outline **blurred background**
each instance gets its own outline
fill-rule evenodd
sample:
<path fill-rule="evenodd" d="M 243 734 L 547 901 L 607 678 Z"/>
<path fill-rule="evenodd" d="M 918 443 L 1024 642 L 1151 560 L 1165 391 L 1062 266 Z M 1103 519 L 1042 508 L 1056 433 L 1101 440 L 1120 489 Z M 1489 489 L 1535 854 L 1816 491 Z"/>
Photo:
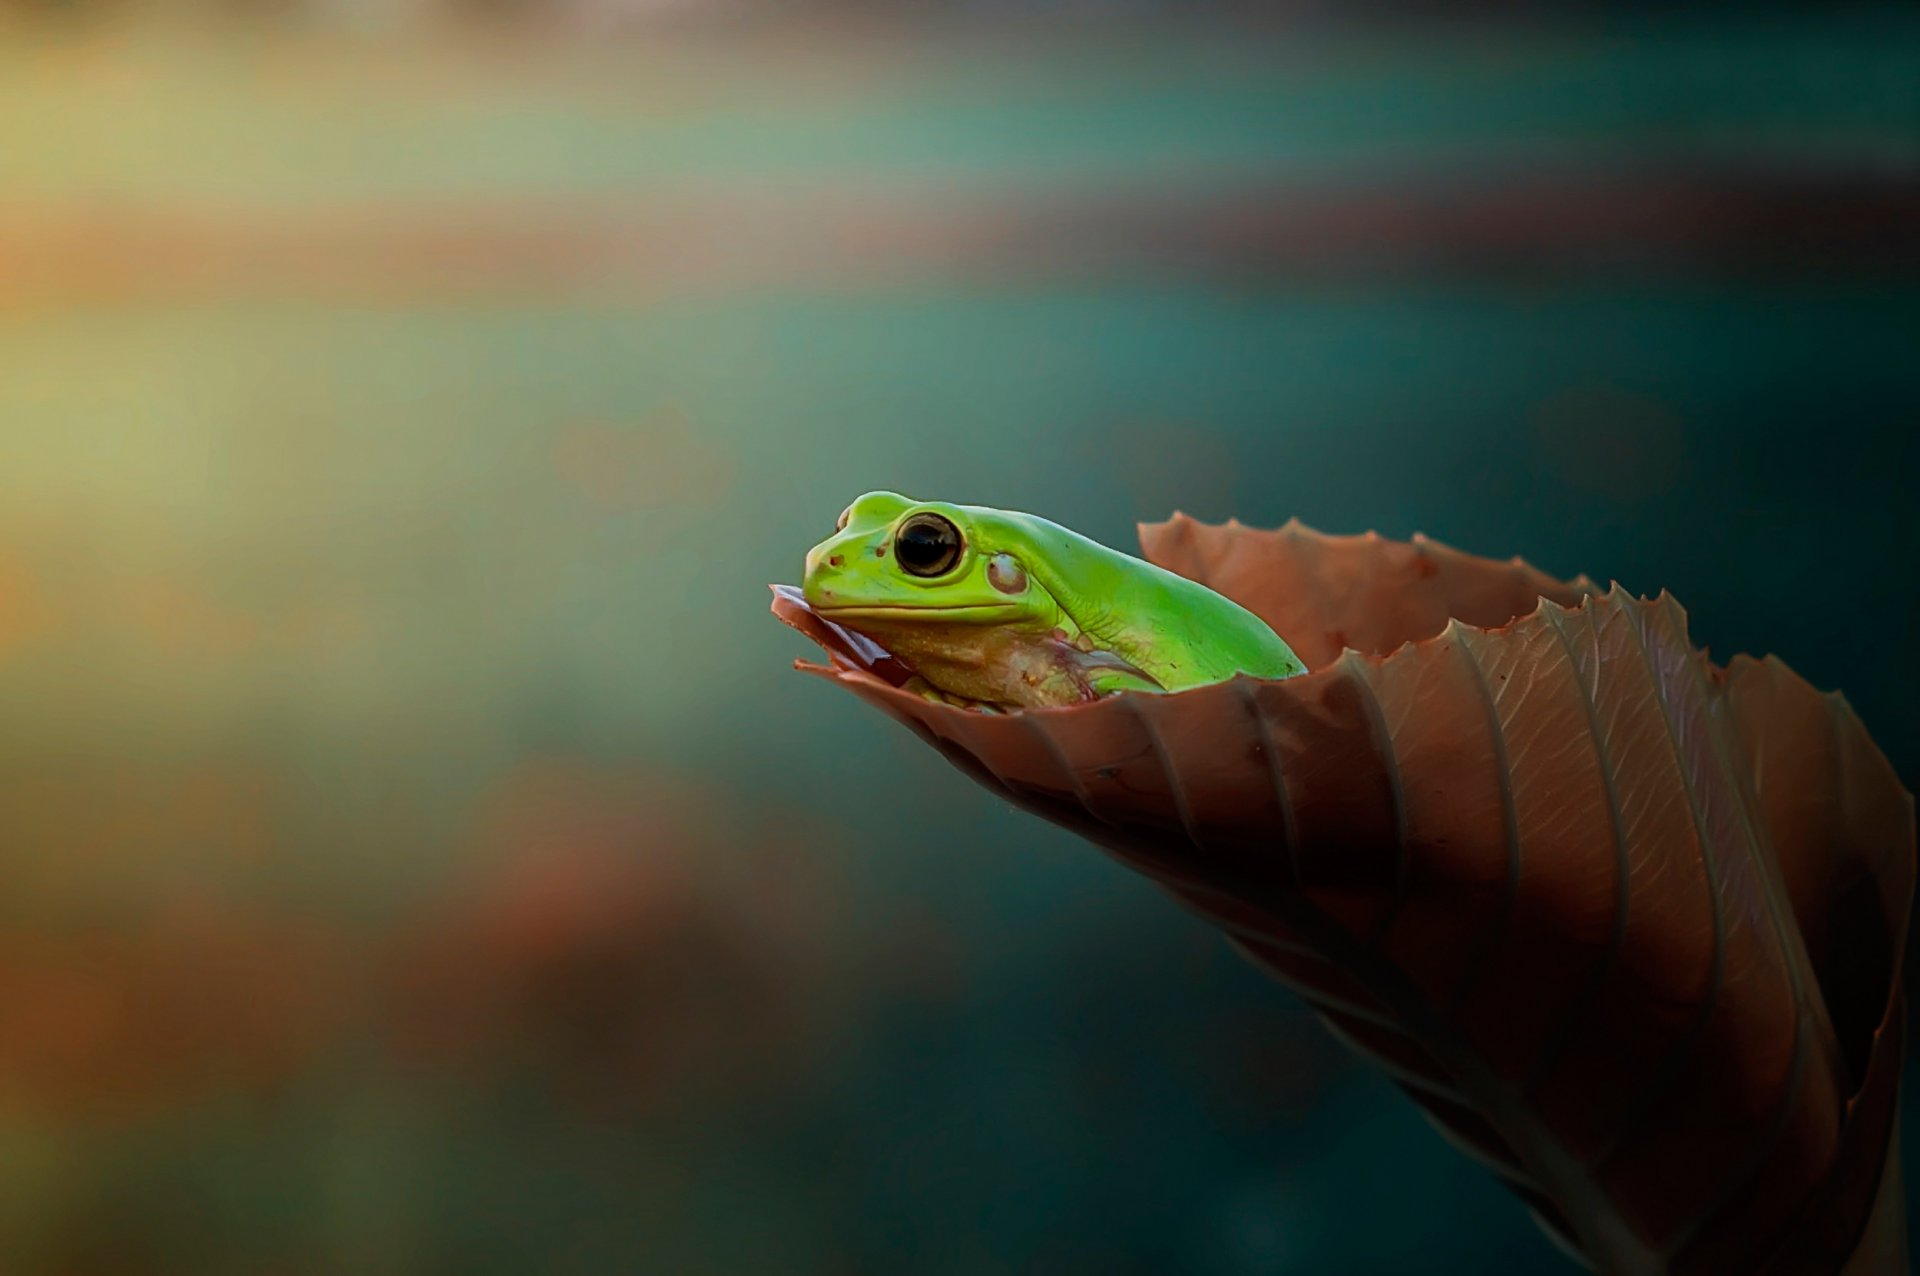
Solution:
<path fill-rule="evenodd" d="M 1038 511 L 1118 546 L 1167 513 L 1411 534 L 1679 597 L 1714 653 L 1775 651 L 1821 687 L 1842 687 L 1911 787 L 1920 776 L 1915 499 L 1920 467 L 1920 12 L 1829 4 L 1163 3 L 1158 0 L 8 0 L 0 6 L 0 1266 L 10 1273 L 879 1273 L 1212 1274 L 1571 1271 L 1519 1207 L 1198 922 L 1070 836 L 1005 809 L 855 699 L 787 669 L 812 649 L 765 610 L 851 496 L 872 488 Z"/>

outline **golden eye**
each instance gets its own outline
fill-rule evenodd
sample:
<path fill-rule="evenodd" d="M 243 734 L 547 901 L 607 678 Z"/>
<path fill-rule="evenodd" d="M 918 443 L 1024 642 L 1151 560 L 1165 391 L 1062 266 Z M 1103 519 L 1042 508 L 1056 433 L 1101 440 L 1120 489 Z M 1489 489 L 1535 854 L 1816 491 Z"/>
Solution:
<path fill-rule="evenodd" d="M 922 577 L 938 576 L 950 570 L 959 561 L 964 545 L 960 530 L 949 520 L 934 513 L 920 513 L 906 520 L 894 534 L 894 547 L 896 558 L 908 573 Z"/>

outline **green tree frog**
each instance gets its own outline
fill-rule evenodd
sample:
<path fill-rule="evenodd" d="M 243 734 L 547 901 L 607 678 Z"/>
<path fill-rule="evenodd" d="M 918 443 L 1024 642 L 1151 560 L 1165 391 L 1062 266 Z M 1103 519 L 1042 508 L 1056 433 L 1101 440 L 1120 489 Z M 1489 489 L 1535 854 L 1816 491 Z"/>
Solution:
<path fill-rule="evenodd" d="M 1275 680 L 1304 672 L 1304 666 L 1282 638 L 1255 614 L 1198 583 L 1107 547 L 1038 516 L 992 508 L 917 501 L 882 490 L 861 496 L 840 515 L 836 532 L 808 552 L 803 587 L 806 602 L 818 616 L 868 637 L 915 672 L 909 687 L 930 698 L 982 709 L 1072 704 L 1123 691 L 1170 692 L 1229 679 L 1239 673 Z"/>

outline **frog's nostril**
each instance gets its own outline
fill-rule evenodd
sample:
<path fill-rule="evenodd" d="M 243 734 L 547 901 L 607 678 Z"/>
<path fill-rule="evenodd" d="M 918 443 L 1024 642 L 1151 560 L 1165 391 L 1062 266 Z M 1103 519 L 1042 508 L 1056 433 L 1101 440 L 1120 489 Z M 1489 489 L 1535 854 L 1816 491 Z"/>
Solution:
<path fill-rule="evenodd" d="M 836 568 L 842 566 L 843 560 L 842 556 L 836 554 L 828 557 L 827 562 L 829 567 Z"/>

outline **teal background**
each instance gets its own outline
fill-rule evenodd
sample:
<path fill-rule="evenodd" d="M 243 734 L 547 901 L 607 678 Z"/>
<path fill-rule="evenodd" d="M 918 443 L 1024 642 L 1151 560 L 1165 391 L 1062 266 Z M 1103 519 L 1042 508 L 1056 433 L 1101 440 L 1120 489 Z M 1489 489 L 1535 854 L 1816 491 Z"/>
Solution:
<path fill-rule="evenodd" d="M 1920 28 L 1903 12 L 1724 8 L 1680 18 L 1578 11 L 1310 22 L 972 12 L 957 24 L 755 18 L 593 35 L 532 24 L 252 25 L 138 9 L 7 14 L 0 100 L 0 1252 L 19 1272 L 1546 1273 L 1571 1270 L 1510 1199 L 1198 922 L 1067 834 L 1007 810 L 852 698 L 787 669 L 808 647 L 765 609 L 850 497 L 871 488 L 1038 511 L 1116 545 L 1167 513 L 1409 534 L 1678 597 L 1714 653 L 1775 651 L 1820 687 L 1842 687 L 1911 787 L 1919 767 L 1913 488 L 1920 471 L 1920 259 L 1898 232 L 1920 189 Z M 1381 209 L 1474 209 L 1492 233 Z"/>

